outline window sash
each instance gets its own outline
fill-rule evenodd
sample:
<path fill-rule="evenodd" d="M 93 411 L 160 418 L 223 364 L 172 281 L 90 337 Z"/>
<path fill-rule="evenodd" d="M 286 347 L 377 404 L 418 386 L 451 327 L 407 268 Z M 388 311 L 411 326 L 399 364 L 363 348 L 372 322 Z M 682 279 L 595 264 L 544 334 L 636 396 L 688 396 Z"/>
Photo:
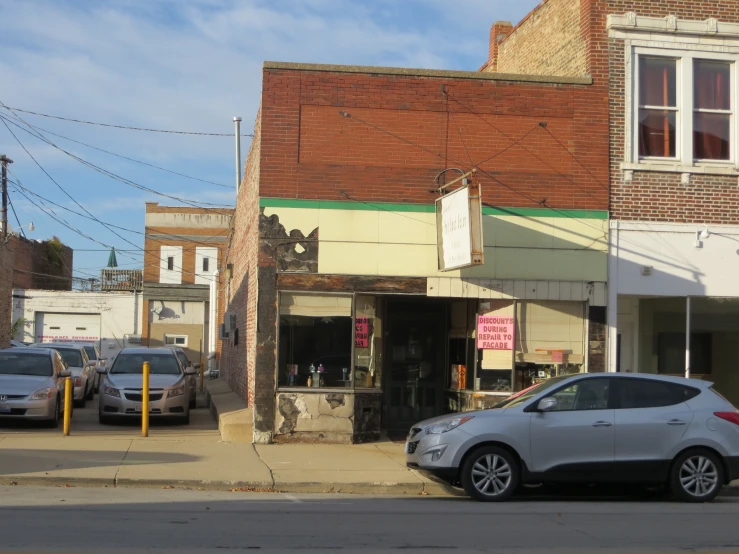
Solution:
<path fill-rule="evenodd" d="M 629 88 L 631 96 L 631 127 L 629 131 L 630 143 L 627 160 L 636 163 L 665 164 L 678 169 L 694 166 L 712 167 L 724 167 L 731 166 L 739 168 L 739 118 L 735 116 L 736 107 L 739 103 L 739 86 L 737 82 L 737 64 L 739 64 L 739 54 L 686 50 L 681 50 L 679 46 L 673 49 L 661 49 L 653 47 L 638 46 L 631 49 L 629 54 L 633 63 L 633 69 Z M 661 58 L 677 60 L 676 78 L 677 82 L 677 106 L 671 107 L 643 104 L 640 95 L 640 63 L 647 58 Z M 697 108 L 694 74 L 695 64 L 700 61 L 725 63 L 730 65 L 729 90 L 729 109 Z M 643 155 L 640 116 L 644 110 L 658 110 L 675 113 L 675 157 L 668 157 Z M 714 114 L 718 116 L 728 116 L 728 157 L 702 158 L 696 155 L 701 153 L 695 142 L 698 138 L 695 134 L 697 114 Z M 724 136 L 724 130 L 714 131 L 719 136 Z"/>

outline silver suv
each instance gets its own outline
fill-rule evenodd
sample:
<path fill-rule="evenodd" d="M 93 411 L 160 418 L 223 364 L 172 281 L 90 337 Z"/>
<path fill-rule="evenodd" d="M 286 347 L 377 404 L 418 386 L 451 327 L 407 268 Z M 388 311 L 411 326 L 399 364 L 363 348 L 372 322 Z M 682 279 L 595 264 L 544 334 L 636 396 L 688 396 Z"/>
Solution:
<path fill-rule="evenodd" d="M 421 422 L 411 429 L 406 445 L 406 464 L 454 486 L 461 486 L 469 496 L 482 501 L 501 501 L 510 498 L 521 484 L 557 482 L 618 482 L 668 486 L 677 498 L 690 502 L 706 502 L 716 497 L 722 486 L 739 477 L 739 414 L 735 407 L 713 390 L 709 382 L 688 379 L 639 374 L 583 374 L 550 379 L 510 397 L 492 409 L 440 417 Z"/>

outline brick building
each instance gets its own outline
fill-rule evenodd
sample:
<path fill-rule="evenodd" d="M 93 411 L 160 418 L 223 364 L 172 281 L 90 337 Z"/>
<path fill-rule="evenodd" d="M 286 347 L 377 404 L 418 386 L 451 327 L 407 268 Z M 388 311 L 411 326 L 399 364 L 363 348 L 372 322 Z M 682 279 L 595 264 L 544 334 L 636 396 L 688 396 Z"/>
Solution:
<path fill-rule="evenodd" d="M 254 441 L 317 440 L 344 442 L 374 440 L 382 430 L 404 432 L 416 421 L 431 416 L 490 405 L 540 379 L 557 374 L 605 370 L 608 186 L 608 78 L 590 49 L 603 31 L 591 30 L 600 17 L 599 5 L 584 1 L 561 7 L 556 1 L 540 8 L 555 12 L 566 35 L 546 34 L 554 66 L 533 60 L 543 49 L 526 33 L 539 20 L 535 12 L 517 27 L 499 22 L 493 27 L 488 60 L 480 72 L 264 63 L 261 109 L 238 198 L 229 260 L 234 270 L 228 287 L 229 308 L 244 339 L 237 346 L 224 344 L 221 372 L 235 390 L 243 394 L 254 411 Z M 448 271 L 439 271 L 435 206 L 439 186 L 475 168 L 470 180 L 482 190 L 483 265 Z M 493 344 L 478 344 L 478 316 L 490 316 L 511 326 L 515 339 Z M 529 60 L 515 63 L 514 41 Z"/>
<path fill-rule="evenodd" d="M 223 320 L 223 289 L 226 252 L 233 209 L 222 208 L 161 207 L 156 203 L 147 203 L 145 219 L 145 254 L 143 280 L 143 318 L 142 341 L 144 345 L 153 347 L 165 345 L 179 346 L 185 349 L 190 360 L 194 362 L 209 359 L 209 366 L 215 370 L 220 345 L 215 322 Z"/>
<path fill-rule="evenodd" d="M 12 234 L 8 238 L 9 248 L 14 251 L 13 287 L 21 289 L 56 290 L 72 290 L 73 277 L 73 249 L 63 244 L 56 238 L 44 241 L 30 240 L 18 235 Z"/>

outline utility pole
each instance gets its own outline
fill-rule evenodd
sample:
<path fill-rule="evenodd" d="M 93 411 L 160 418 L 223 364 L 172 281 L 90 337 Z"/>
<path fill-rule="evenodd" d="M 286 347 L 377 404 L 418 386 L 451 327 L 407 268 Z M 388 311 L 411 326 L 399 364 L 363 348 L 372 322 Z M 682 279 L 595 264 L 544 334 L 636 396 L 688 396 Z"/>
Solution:
<path fill-rule="evenodd" d="M 236 189 L 237 197 L 239 190 L 242 177 L 241 172 L 241 156 L 240 133 L 240 124 L 243 118 L 239 117 L 234 117 L 233 119 L 235 126 L 235 133 L 236 177 Z"/>
<path fill-rule="evenodd" d="M 2 235 L 4 240 L 7 240 L 8 234 L 8 215 L 7 211 L 8 205 L 7 176 L 7 165 L 14 162 L 4 154 L 0 156 L 0 162 L 2 165 Z"/>

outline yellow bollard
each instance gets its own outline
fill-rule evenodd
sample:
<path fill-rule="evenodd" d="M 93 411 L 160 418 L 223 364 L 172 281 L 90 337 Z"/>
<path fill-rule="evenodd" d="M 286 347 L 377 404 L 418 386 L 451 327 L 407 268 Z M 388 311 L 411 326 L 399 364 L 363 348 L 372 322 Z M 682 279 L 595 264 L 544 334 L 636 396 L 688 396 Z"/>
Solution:
<path fill-rule="evenodd" d="M 63 436 L 70 436 L 71 415 L 73 398 L 72 399 L 73 388 L 72 377 L 65 377 L 64 403 L 63 426 Z"/>
<path fill-rule="evenodd" d="M 149 388 L 150 366 L 150 362 L 143 362 L 142 403 L 142 437 L 148 437 L 149 425 Z"/>

